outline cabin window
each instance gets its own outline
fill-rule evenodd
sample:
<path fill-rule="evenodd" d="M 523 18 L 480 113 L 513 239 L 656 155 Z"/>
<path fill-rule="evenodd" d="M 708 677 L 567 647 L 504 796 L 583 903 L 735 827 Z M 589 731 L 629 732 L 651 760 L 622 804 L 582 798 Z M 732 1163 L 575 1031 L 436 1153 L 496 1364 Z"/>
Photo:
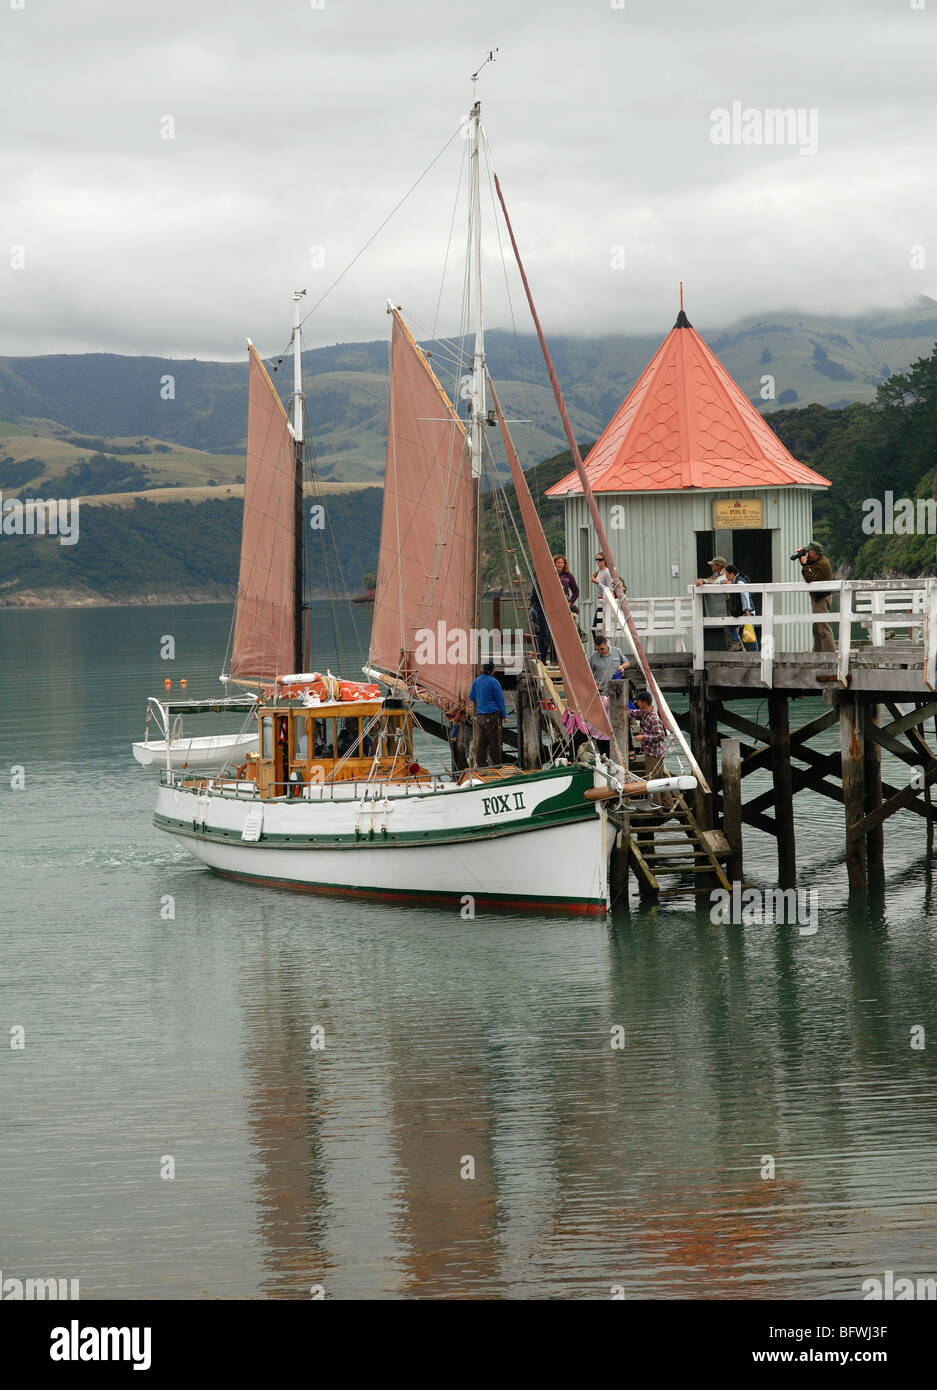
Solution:
<path fill-rule="evenodd" d="M 307 720 L 305 715 L 295 715 L 293 722 L 293 757 L 295 761 L 305 761 L 308 757 L 308 747 Z"/>
<path fill-rule="evenodd" d="M 315 719 L 313 730 L 314 741 L 313 748 L 313 755 L 318 758 L 334 758 L 336 719 Z"/>
<path fill-rule="evenodd" d="M 356 757 L 361 756 L 360 742 L 361 728 L 361 720 L 356 717 L 346 717 L 341 720 L 338 736 L 337 747 L 337 754 L 340 758 L 345 756 Z"/>
<path fill-rule="evenodd" d="M 272 759 L 274 754 L 273 733 L 273 721 L 271 716 L 264 716 L 261 720 L 262 742 L 262 757 L 265 759 Z"/>

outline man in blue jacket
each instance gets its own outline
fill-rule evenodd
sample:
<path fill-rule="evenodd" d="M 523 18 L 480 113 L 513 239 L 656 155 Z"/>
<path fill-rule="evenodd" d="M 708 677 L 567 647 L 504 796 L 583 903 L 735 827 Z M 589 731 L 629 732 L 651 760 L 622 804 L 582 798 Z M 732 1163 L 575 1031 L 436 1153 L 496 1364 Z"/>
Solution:
<path fill-rule="evenodd" d="M 490 661 L 483 666 L 482 673 L 474 679 L 469 692 L 469 702 L 473 718 L 473 738 L 471 764 L 479 768 L 486 765 L 499 766 L 502 762 L 502 723 L 507 713 L 503 690 L 494 674 L 494 663 Z"/>

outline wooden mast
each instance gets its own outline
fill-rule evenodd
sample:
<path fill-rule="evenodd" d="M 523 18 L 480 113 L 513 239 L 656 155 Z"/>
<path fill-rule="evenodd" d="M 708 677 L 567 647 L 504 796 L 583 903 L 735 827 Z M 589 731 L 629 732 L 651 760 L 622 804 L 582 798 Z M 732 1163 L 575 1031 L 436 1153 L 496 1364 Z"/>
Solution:
<path fill-rule="evenodd" d="M 484 327 L 481 273 L 480 175 L 480 101 L 475 96 L 478 73 L 473 75 L 473 104 L 470 115 L 472 139 L 471 168 L 469 202 L 468 253 L 474 303 L 474 342 L 470 398 L 471 418 L 469 424 L 469 439 L 473 485 L 473 527 L 476 557 L 475 564 L 474 629 L 481 629 L 481 584 L 480 547 L 482 459 L 486 416 Z"/>
<path fill-rule="evenodd" d="M 294 622 L 293 627 L 294 671 L 304 672 L 309 655 L 304 638 L 304 544 L 303 477 L 304 423 L 302 377 L 300 304 L 307 291 L 294 291 L 294 324 L 292 338 L 294 377 L 292 402 L 293 418 L 291 429 L 295 443 L 294 505 L 295 515 L 294 556 Z"/>

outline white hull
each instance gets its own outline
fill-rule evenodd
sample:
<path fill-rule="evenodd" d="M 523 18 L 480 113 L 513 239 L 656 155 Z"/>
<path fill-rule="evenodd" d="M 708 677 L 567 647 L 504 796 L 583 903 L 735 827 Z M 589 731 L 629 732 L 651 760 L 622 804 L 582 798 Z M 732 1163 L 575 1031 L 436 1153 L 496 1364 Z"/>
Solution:
<path fill-rule="evenodd" d="M 216 770 L 230 761 L 242 762 L 249 753 L 259 751 L 259 735 L 255 733 L 234 735 L 218 735 L 176 739 L 168 742 L 171 764 L 173 769 Z M 167 740 L 137 742 L 132 745 L 134 758 L 144 767 L 166 768 L 167 764 Z"/>
<path fill-rule="evenodd" d="M 601 808 L 591 807 L 587 816 L 552 825 L 530 824 L 531 813 L 565 794 L 568 804 L 581 798 L 581 778 L 534 777 L 466 788 L 440 784 L 433 791 L 409 792 L 388 785 L 386 795 L 364 798 L 351 785 L 334 789 L 310 788 L 314 798 L 262 802 L 254 797 L 160 786 L 156 820 L 158 827 L 187 838 L 191 850 L 202 862 L 221 873 L 271 885 L 328 893 L 460 903 L 466 898 L 496 904 L 604 913 L 608 906 L 608 863 L 615 833 Z"/>

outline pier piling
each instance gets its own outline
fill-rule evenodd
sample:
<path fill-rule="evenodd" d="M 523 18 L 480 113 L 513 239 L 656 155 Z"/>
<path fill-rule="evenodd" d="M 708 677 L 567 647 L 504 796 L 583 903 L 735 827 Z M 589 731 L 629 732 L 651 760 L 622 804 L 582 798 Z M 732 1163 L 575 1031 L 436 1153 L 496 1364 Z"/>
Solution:
<path fill-rule="evenodd" d="M 775 829 L 777 841 L 778 869 L 778 882 L 783 889 L 796 884 L 796 850 L 793 811 L 793 785 L 788 700 L 787 695 L 774 693 L 769 696 L 768 703 L 772 777 L 774 793 Z"/>

